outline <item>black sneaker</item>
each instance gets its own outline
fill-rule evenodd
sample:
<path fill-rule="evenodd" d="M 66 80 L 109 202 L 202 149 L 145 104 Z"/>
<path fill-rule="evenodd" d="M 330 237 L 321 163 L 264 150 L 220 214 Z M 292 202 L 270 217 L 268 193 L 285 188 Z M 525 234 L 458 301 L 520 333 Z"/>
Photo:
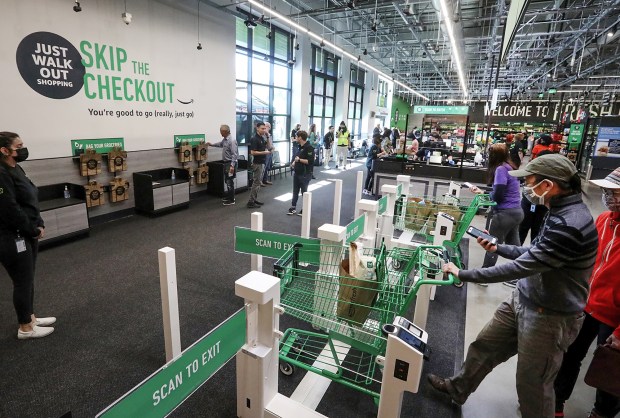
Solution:
<path fill-rule="evenodd" d="M 259 205 L 258 205 L 254 202 L 248 202 L 247 205 L 248 208 L 258 208 L 261 206 Z"/>
<path fill-rule="evenodd" d="M 301 210 L 298 212 L 297 213 L 298 216 L 302 216 L 303 212 L 303 210 Z"/>
<path fill-rule="evenodd" d="M 264 202 L 261 202 L 257 200 L 256 201 L 255 199 L 254 204 L 260 206 L 264 205 Z"/>
<path fill-rule="evenodd" d="M 235 205 L 235 200 L 225 200 L 224 202 L 223 200 L 223 205 L 226 206 L 231 205 Z"/>
<path fill-rule="evenodd" d="M 287 214 L 290 215 L 295 215 L 297 212 L 295 207 L 291 207 L 290 209 L 289 207 Z"/>

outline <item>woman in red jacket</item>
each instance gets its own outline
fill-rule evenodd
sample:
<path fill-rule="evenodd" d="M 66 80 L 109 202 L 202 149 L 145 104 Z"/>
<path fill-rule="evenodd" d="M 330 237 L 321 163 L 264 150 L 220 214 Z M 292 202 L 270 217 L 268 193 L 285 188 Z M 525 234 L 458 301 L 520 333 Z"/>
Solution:
<path fill-rule="evenodd" d="M 590 291 L 585 311 L 586 316 L 580 333 L 565 353 L 562 365 L 555 381 L 556 405 L 556 417 L 563 417 L 563 407 L 566 400 L 570 397 L 578 376 L 581 364 L 587 353 L 592 342 L 596 338 L 599 345 L 606 344 L 620 351 L 620 168 L 618 168 L 603 180 L 591 180 L 592 183 L 602 188 L 604 205 L 609 210 L 604 212 L 597 218 L 596 225 L 599 236 L 599 247 L 593 272 L 590 281 Z M 613 417 L 620 411 L 620 399 L 597 388 L 595 405 L 588 418 Z"/>

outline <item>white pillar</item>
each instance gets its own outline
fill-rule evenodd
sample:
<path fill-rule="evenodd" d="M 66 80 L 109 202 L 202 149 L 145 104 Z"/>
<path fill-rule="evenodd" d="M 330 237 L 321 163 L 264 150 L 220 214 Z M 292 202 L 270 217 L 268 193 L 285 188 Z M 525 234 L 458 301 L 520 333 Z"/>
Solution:
<path fill-rule="evenodd" d="M 261 232 L 263 231 L 263 212 L 253 212 L 251 215 L 251 230 Z M 252 254 L 251 257 L 251 270 L 262 272 L 262 255 Z"/>
<path fill-rule="evenodd" d="M 366 248 L 376 248 L 377 225 L 378 203 L 379 202 L 370 200 L 360 200 L 358 203 L 360 212 L 365 214 L 366 216 L 363 235 L 360 239 Z"/>
<path fill-rule="evenodd" d="M 332 224 L 336 225 L 340 225 L 341 199 L 342 201 L 342 187 L 343 183 L 342 179 L 335 179 L 334 204 L 334 208 Z"/>
<path fill-rule="evenodd" d="M 305 192 L 303 195 L 303 207 L 301 227 L 301 237 L 308 238 L 310 237 L 311 212 L 312 200 L 312 192 Z"/>
<path fill-rule="evenodd" d="M 397 175 L 397 185 L 403 184 L 402 185 L 402 193 L 404 196 L 408 196 L 409 192 L 411 177 L 407 175 Z"/>
<path fill-rule="evenodd" d="M 392 249 L 392 241 L 394 233 L 394 210 L 397 197 L 397 186 L 385 184 L 381 186 L 381 193 L 388 196 L 388 200 L 386 212 L 382 215 L 380 224 L 381 236 L 385 238 L 385 244 L 388 249 Z"/>
<path fill-rule="evenodd" d="M 258 272 L 252 271 L 235 282 L 235 294 L 244 298 L 246 309 L 246 341 L 236 357 L 237 365 L 237 416 L 245 418 L 261 418 L 265 416 L 265 408 L 278 392 L 278 385 L 279 339 L 281 335 L 279 328 L 279 317 L 276 312 L 280 303 L 280 280 L 273 276 Z"/>
<path fill-rule="evenodd" d="M 178 304 L 177 283 L 175 253 L 175 249 L 168 247 L 164 247 L 158 251 L 159 268 L 162 303 L 163 322 L 165 342 L 166 362 L 169 362 L 181 354 L 180 330 Z"/>
<path fill-rule="evenodd" d="M 353 219 L 357 219 L 360 215 L 359 203 L 362 195 L 363 182 L 363 178 L 364 172 L 362 171 L 357 171 L 356 185 L 355 204 L 354 215 Z"/>

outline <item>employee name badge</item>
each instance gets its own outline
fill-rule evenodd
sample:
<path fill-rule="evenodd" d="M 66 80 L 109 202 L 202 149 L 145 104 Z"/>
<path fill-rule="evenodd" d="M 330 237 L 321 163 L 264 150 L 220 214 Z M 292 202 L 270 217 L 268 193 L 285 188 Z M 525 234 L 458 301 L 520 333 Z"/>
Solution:
<path fill-rule="evenodd" d="M 19 236 L 15 239 L 17 253 L 21 253 L 26 251 L 27 248 L 26 247 L 25 239 Z"/>
<path fill-rule="evenodd" d="M 531 212 L 535 212 L 536 210 L 536 206 L 535 204 L 531 204 L 530 210 Z"/>

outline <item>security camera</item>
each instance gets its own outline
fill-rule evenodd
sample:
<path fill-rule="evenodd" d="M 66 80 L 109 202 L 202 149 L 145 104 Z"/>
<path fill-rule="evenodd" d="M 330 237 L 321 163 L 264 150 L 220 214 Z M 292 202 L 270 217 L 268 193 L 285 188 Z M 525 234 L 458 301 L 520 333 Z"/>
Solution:
<path fill-rule="evenodd" d="M 132 21 L 132 17 L 131 13 L 125 12 L 123 12 L 121 16 L 122 16 L 122 19 L 126 25 L 129 25 Z"/>
<path fill-rule="evenodd" d="M 197 49 L 198 50 L 202 50 L 202 46 L 200 42 L 198 42 Z"/>
<path fill-rule="evenodd" d="M 73 7 L 74 12 L 81 12 L 82 10 L 80 3 L 77 1 L 75 1 L 75 5 Z"/>

